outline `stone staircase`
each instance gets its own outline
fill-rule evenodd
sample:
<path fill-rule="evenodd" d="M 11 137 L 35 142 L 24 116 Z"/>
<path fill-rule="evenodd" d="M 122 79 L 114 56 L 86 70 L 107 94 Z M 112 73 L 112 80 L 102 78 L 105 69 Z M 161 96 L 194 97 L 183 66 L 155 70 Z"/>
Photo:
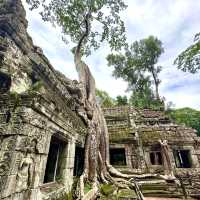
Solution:
<path fill-rule="evenodd" d="M 142 193 L 144 197 L 157 197 L 174 198 L 180 198 L 180 199 L 184 198 L 184 196 L 183 189 L 179 186 L 173 182 L 167 182 L 163 180 L 157 179 L 146 179 L 138 181 L 138 185 L 140 186 L 140 190 Z"/>

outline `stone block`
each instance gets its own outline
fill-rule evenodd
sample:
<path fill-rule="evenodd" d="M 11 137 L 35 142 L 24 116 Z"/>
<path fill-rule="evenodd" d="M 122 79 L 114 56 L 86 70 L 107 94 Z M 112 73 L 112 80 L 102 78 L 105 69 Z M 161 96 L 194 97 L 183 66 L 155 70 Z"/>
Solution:
<path fill-rule="evenodd" d="M 8 176 L 6 182 L 6 184 L 3 191 L 2 192 L 2 197 L 4 198 L 9 196 L 14 193 L 15 193 L 16 187 L 16 175 L 10 175 L 12 176 Z"/>
<path fill-rule="evenodd" d="M 66 160 L 65 164 L 64 162 L 65 167 L 63 168 L 73 168 L 74 166 L 74 157 L 68 157 Z"/>
<path fill-rule="evenodd" d="M 40 183 L 40 178 L 42 173 L 40 172 L 43 170 L 41 162 L 41 156 L 39 155 L 35 155 L 34 158 L 34 169 L 33 176 L 34 174 L 32 182 L 31 187 L 32 188 L 34 189 L 39 187 Z"/>
<path fill-rule="evenodd" d="M 40 155 L 40 180 L 39 181 L 40 185 L 42 185 L 44 181 L 45 172 L 46 168 L 47 160 L 47 155 Z"/>
<path fill-rule="evenodd" d="M 17 175 L 17 174 L 19 167 L 20 164 L 23 157 L 23 153 L 21 152 L 14 152 L 12 155 L 12 162 L 10 164 L 10 175 Z"/>
<path fill-rule="evenodd" d="M 70 190 L 73 183 L 73 169 L 65 169 L 62 171 L 63 183 L 67 189 L 68 188 Z"/>
<path fill-rule="evenodd" d="M 10 171 L 10 167 L 12 159 L 12 153 L 14 152 L 6 151 L 1 151 L 0 154 L 0 176 L 2 176 L 9 175 Z"/>
<path fill-rule="evenodd" d="M 39 188 L 37 189 L 32 189 L 30 192 L 30 200 L 41 200 L 42 199 L 42 195 Z"/>

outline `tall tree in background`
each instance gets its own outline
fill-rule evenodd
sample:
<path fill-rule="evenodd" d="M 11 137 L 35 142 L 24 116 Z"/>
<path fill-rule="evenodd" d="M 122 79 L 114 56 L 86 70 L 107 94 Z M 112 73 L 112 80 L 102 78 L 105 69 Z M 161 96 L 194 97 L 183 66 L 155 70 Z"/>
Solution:
<path fill-rule="evenodd" d="M 117 106 L 121 106 L 128 105 L 128 99 L 126 95 L 123 96 L 119 95 L 116 97 L 115 104 Z"/>
<path fill-rule="evenodd" d="M 110 96 L 107 92 L 102 90 L 96 89 L 96 95 L 99 101 L 99 103 L 101 106 L 102 107 L 113 107 L 115 104 L 115 100 L 111 97 Z"/>
<path fill-rule="evenodd" d="M 195 73 L 199 71 L 200 69 L 200 33 L 197 33 L 194 39 L 194 44 L 193 44 L 190 46 L 178 56 L 174 62 L 174 64 L 176 64 L 178 68 L 185 72 L 187 71 L 191 73 Z"/>
<path fill-rule="evenodd" d="M 118 171 L 109 164 L 109 136 L 104 116 L 96 100 L 95 89 L 95 81 L 91 73 L 89 68 L 82 59 L 83 55 L 90 55 L 91 51 L 99 48 L 102 42 L 107 41 L 111 48 L 111 50 L 119 50 L 124 45 L 126 38 L 124 24 L 119 15 L 120 11 L 124 10 L 126 7 L 122 0 L 62 0 L 52 0 L 48 1 L 40 0 L 27 0 L 32 9 L 42 6 L 44 12 L 41 12 L 43 20 L 51 22 L 60 26 L 62 29 L 64 35 L 68 36 L 71 41 L 76 44 L 76 48 L 74 50 L 74 60 L 79 79 L 82 92 L 81 105 L 77 112 L 83 119 L 88 128 L 88 132 L 85 143 L 85 150 L 84 171 L 80 178 L 80 193 L 79 198 L 82 199 L 84 195 L 84 182 L 88 181 L 92 182 L 93 190 L 97 191 L 98 180 L 105 183 L 111 182 L 117 184 L 116 181 L 111 176 L 115 176 L 123 178 L 127 178 L 136 177 L 133 175 L 129 175 L 123 174 Z M 98 29 L 94 28 L 98 25 Z"/>
<path fill-rule="evenodd" d="M 132 93 L 129 100 L 129 103 L 135 107 L 140 108 L 151 108 L 153 107 L 152 104 L 154 101 L 154 95 L 151 87 L 151 83 L 149 79 L 147 78 L 148 79 L 144 79 L 138 80 L 142 83 L 138 83 L 137 86 Z"/>
<path fill-rule="evenodd" d="M 113 75 L 117 78 L 122 78 L 128 82 L 128 89 L 134 91 L 138 92 L 138 88 L 142 88 L 140 83 L 145 83 L 150 82 L 150 79 L 152 79 L 155 87 L 155 96 L 157 100 L 160 100 L 159 91 L 158 86 L 159 88 L 160 81 L 158 75 L 161 71 L 162 68 L 160 66 L 156 66 L 159 58 L 164 51 L 162 44 L 160 40 L 153 36 L 149 36 L 148 38 L 137 41 L 132 44 L 128 47 L 125 48 L 125 53 L 111 54 L 107 57 L 109 67 L 110 66 L 114 66 Z"/>

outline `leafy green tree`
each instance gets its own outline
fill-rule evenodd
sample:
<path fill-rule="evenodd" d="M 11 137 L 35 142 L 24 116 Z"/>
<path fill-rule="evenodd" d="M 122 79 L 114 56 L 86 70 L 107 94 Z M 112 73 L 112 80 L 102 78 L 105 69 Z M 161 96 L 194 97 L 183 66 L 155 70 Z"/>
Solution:
<path fill-rule="evenodd" d="M 188 107 L 184 108 L 178 109 L 173 109 L 167 112 L 170 117 L 177 123 L 180 124 L 184 124 L 189 127 L 191 127 L 197 130 L 198 132 L 199 137 L 200 135 L 200 111 L 195 110 L 191 108 L 187 108 Z"/>
<path fill-rule="evenodd" d="M 85 122 L 88 128 L 88 132 L 85 143 L 85 148 L 84 171 L 80 178 L 79 198 L 82 199 L 84 195 L 84 182 L 89 181 L 92 183 L 94 191 L 98 189 L 97 185 L 99 180 L 106 182 L 111 180 L 111 174 L 119 177 L 128 178 L 131 176 L 120 173 L 109 164 L 109 141 L 108 132 L 103 114 L 100 107 L 96 102 L 95 80 L 92 75 L 89 68 L 82 59 L 84 55 L 89 56 L 93 50 L 97 50 L 103 42 L 107 42 L 112 50 L 118 50 L 124 45 L 126 40 L 124 23 L 120 18 L 119 13 L 127 7 L 122 0 L 47 0 L 49 1 L 41 0 L 26 0 L 31 5 L 31 9 L 41 7 L 42 11 L 41 14 L 44 21 L 48 21 L 61 27 L 66 40 L 73 42 L 76 46 L 73 50 L 74 56 L 74 61 L 81 85 L 81 108 L 77 109 L 78 114 Z"/>
<path fill-rule="evenodd" d="M 137 85 L 147 81 L 149 81 L 152 77 L 155 87 L 155 96 L 158 101 L 160 99 L 159 95 L 159 91 L 158 88 L 160 83 L 160 79 L 158 78 L 158 74 L 160 73 L 162 68 L 160 66 L 156 66 L 157 63 L 160 56 L 164 51 L 163 46 L 162 48 L 162 43 L 160 40 L 153 36 L 148 36 L 150 37 L 135 42 L 128 47 L 125 48 L 125 53 L 111 54 L 107 56 L 108 64 L 110 66 L 114 66 L 114 68 L 113 75 L 117 78 L 122 78 L 126 81 L 128 82 L 128 89 L 131 90 L 137 90 L 136 88 L 141 87 Z"/>
<path fill-rule="evenodd" d="M 126 95 L 122 96 L 120 95 L 116 97 L 116 106 L 119 106 L 128 105 L 128 99 Z"/>
<path fill-rule="evenodd" d="M 187 71 L 191 73 L 195 73 L 199 71 L 200 69 L 200 33 L 197 33 L 194 39 L 194 44 L 193 44 L 190 46 L 179 55 L 174 62 L 174 64 L 176 64 L 178 68 L 185 72 Z"/>
<path fill-rule="evenodd" d="M 107 92 L 97 89 L 96 90 L 96 95 L 100 102 L 101 107 L 112 107 L 115 105 L 115 101 L 112 97 L 111 98 Z"/>
<path fill-rule="evenodd" d="M 138 108 L 150 108 L 152 103 L 153 101 L 154 103 L 154 95 L 151 88 L 151 83 L 148 79 L 144 80 L 146 79 L 142 80 L 139 81 L 143 81 L 141 83 L 137 85 L 138 87 L 134 90 L 133 91 L 129 100 L 129 103 L 134 106 Z"/>

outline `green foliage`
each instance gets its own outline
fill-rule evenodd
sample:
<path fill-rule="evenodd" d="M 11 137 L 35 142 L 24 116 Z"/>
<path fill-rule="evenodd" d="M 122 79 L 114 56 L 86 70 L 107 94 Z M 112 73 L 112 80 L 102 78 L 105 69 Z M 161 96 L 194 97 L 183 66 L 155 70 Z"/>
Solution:
<path fill-rule="evenodd" d="M 71 192 L 69 193 L 68 193 L 59 198 L 58 200 L 73 200 L 73 197 Z"/>
<path fill-rule="evenodd" d="M 31 86 L 28 91 L 29 94 L 36 92 L 39 92 L 40 90 L 44 85 L 43 81 L 38 81 L 32 85 Z"/>
<path fill-rule="evenodd" d="M 120 49 L 124 44 L 126 40 L 125 31 L 125 27 L 123 22 L 120 18 L 119 13 L 127 7 L 122 0 L 116 0 L 114 1 L 108 0 L 51 0 L 47 1 L 41 0 L 25 0 L 31 7 L 33 9 L 41 7 L 42 11 L 41 14 L 44 21 L 50 21 L 53 25 L 57 25 L 61 27 L 64 35 L 69 37 L 65 37 L 65 41 L 70 41 L 76 44 L 78 44 L 83 35 L 86 31 L 86 27 L 85 20 L 87 19 L 89 27 L 89 32 L 87 36 L 84 41 L 84 47 L 82 50 L 86 55 L 90 54 L 92 49 L 95 50 L 99 48 L 102 42 L 107 41 L 112 49 L 115 50 Z"/>
<path fill-rule="evenodd" d="M 31 90 L 34 91 L 38 91 L 42 88 L 44 84 L 43 81 L 37 81 L 36 83 L 32 85 Z"/>
<path fill-rule="evenodd" d="M 187 71 L 191 73 L 195 73 L 199 71 L 200 69 L 200 33 L 197 33 L 194 40 L 194 44 L 193 44 L 190 46 L 178 56 L 174 62 L 174 64 L 176 64 L 178 68 L 185 72 Z"/>
<path fill-rule="evenodd" d="M 114 185 L 110 184 L 102 184 L 100 190 L 103 195 L 108 196 L 113 193 L 116 189 Z"/>
<path fill-rule="evenodd" d="M 181 124 L 185 124 L 186 126 L 191 127 L 197 130 L 198 132 L 199 137 L 200 135 L 200 111 L 195 110 L 190 108 L 180 108 L 182 109 L 170 110 L 167 113 L 176 123 Z"/>
<path fill-rule="evenodd" d="M 129 89 L 134 89 L 137 85 L 139 79 L 143 80 L 143 79 L 147 80 L 150 78 L 148 75 L 144 75 L 145 72 L 149 72 L 152 73 L 152 70 L 156 72 L 157 75 L 161 70 L 161 67 L 155 67 L 154 65 L 157 63 L 160 56 L 164 51 L 163 47 L 162 46 L 162 42 L 156 38 L 152 36 L 149 36 L 148 38 L 138 41 L 140 42 L 137 41 L 130 45 L 130 47 L 126 48 L 125 49 L 125 54 L 120 53 L 118 54 L 109 54 L 107 57 L 109 67 L 110 66 L 114 66 L 113 76 L 117 78 L 122 78 L 126 81 L 127 81 L 129 85 Z"/>
<path fill-rule="evenodd" d="M 84 186 L 84 192 L 85 194 L 89 192 L 92 188 L 92 185 L 88 183 L 87 182 Z"/>
<path fill-rule="evenodd" d="M 137 41 L 130 45 L 130 47 L 125 47 L 125 53 L 111 54 L 107 55 L 108 65 L 110 66 L 114 66 L 113 76 L 117 78 L 121 78 L 125 80 L 128 84 L 128 90 L 133 91 L 133 94 L 139 96 L 152 96 L 153 92 L 150 92 L 152 84 L 152 79 L 153 79 L 155 87 L 156 94 L 156 98 L 159 99 L 158 90 L 158 85 L 160 84 L 160 80 L 158 79 L 158 75 L 161 71 L 162 68 L 159 66 L 155 66 L 160 56 L 164 51 L 162 46 L 162 42 L 153 36 L 149 36 L 148 38 Z M 143 93 L 147 92 L 147 94 Z M 147 99 L 150 100 L 152 99 Z"/>
<path fill-rule="evenodd" d="M 113 107 L 115 104 L 115 102 L 113 98 L 109 96 L 110 95 L 106 92 L 101 90 L 96 89 L 96 95 L 98 99 L 100 104 L 101 104 L 102 107 Z"/>
<path fill-rule="evenodd" d="M 84 192 L 85 194 L 89 192 L 92 188 L 91 184 L 87 183 L 84 185 Z"/>
<path fill-rule="evenodd" d="M 114 105 L 119 106 L 128 105 L 128 101 L 127 96 L 123 95 L 125 96 L 120 96 L 120 95 L 116 97 L 116 104 Z"/>
<path fill-rule="evenodd" d="M 129 102 L 129 104 L 135 107 L 142 109 L 146 108 L 150 108 L 154 110 L 159 110 L 164 109 L 164 102 L 163 102 L 160 100 L 158 100 L 155 98 L 150 85 L 149 82 L 147 82 L 141 85 L 143 88 L 141 89 L 135 90 L 130 97 Z"/>

